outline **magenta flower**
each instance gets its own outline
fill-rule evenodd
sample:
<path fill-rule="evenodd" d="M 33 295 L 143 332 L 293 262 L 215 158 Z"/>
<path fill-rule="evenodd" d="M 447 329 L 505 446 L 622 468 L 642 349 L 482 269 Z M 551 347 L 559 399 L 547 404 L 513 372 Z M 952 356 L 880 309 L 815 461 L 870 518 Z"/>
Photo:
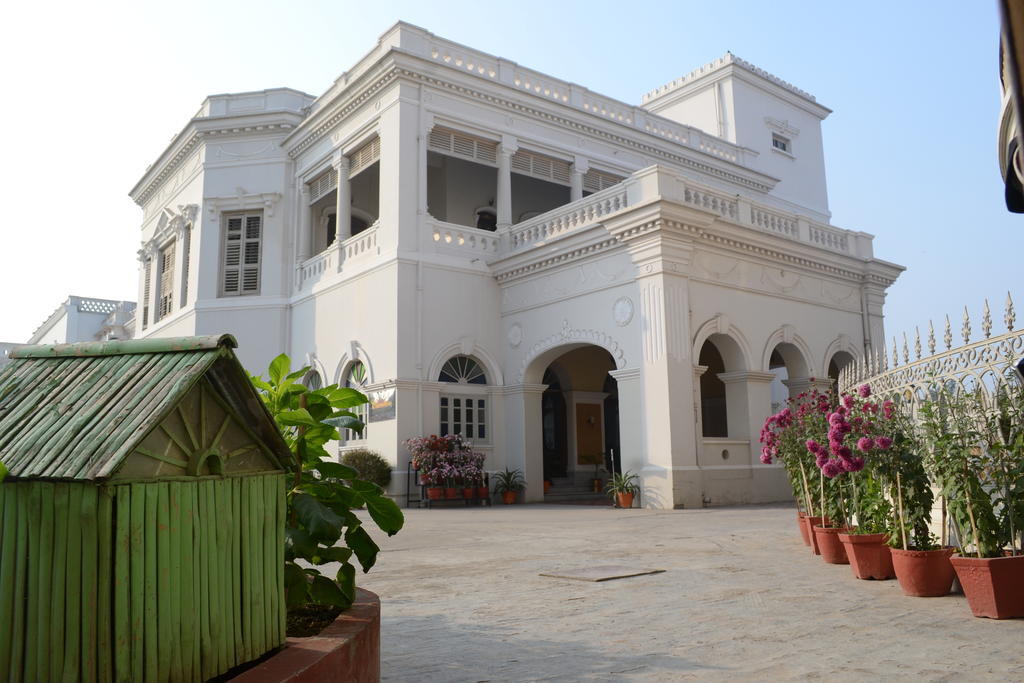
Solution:
<path fill-rule="evenodd" d="M 841 474 L 844 470 L 838 461 L 830 459 L 821 466 L 821 471 L 826 477 L 833 478 Z"/>
<path fill-rule="evenodd" d="M 871 389 L 869 384 L 864 384 L 859 387 L 858 390 L 859 395 L 863 398 L 867 398 L 871 396 Z"/>
<path fill-rule="evenodd" d="M 851 458 L 853 454 L 851 449 L 847 446 L 843 446 L 835 453 L 838 457 L 845 460 Z"/>
<path fill-rule="evenodd" d="M 844 407 L 848 409 L 852 409 L 854 405 L 854 398 L 848 394 L 844 394 L 841 399 Z"/>
<path fill-rule="evenodd" d="M 885 450 L 891 447 L 892 443 L 892 439 L 888 437 L 884 436 L 880 436 L 875 439 L 875 446 L 881 450 Z"/>
<path fill-rule="evenodd" d="M 856 445 L 857 449 L 863 452 L 867 452 L 871 450 L 875 445 L 874 440 L 869 437 L 862 437 L 857 441 Z"/>
<path fill-rule="evenodd" d="M 772 458 L 770 454 L 766 452 L 766 449 L 763 449 L 760 458 L 761 462 L 766 465 L 772 464 Z"/>
<path fill-rule="evenodd" d="M 857 457 L 845 460 L 840 464 L 844 470 L 848 472 L 854 472 L 862 470 L 864 468 L 865 462 L 863 458 Z"/>

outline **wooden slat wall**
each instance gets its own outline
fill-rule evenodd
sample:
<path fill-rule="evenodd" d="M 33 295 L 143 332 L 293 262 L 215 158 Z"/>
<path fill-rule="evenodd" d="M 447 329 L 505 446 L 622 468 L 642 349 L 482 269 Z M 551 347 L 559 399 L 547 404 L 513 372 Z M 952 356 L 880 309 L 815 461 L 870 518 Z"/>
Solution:
<path fill-rule="evenodd" d="M 126 484 L 108 487 L 54 482 L 11 482 L 0 485 L 0 624 L 10 626 L 10 637 L 0 638 L 0 679 L 14 681 L 78 680 L 89 681 L 202 681 L 259 656 L 285 641 L 285 611 L 283 601 L 283 542 L 285 474 L 214 479 Z"/>

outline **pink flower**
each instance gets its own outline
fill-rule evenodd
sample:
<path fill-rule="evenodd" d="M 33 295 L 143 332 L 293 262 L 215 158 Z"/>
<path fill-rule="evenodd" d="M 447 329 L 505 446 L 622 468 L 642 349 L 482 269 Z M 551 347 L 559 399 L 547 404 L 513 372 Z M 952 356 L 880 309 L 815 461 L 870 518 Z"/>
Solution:
<path fill-rule="evenodd" d="M 844 470 L 848 472 L 854 472 L 862 470 L 864 467 L 865 462 L 863 458 L 858 457 L 847 460 L 844 460 L 841 465 Z"/>
<path fill-rule="evenodd" d="M 882 405 L 884 416 L 886 420 L 891 420 L 895 406 L 894 402 L 890 400 L 886 400 Z"/>
<path fill-rule="evenodd" d="M 863 452 L 867 452 L 871 450 L 875 445 L 874 440 L 869 437 L 862 437 L 857 441 L 856 445 L 857 449 Z"/>
<path fill-rule="evenodd" d="M 854 398 L 848 394 L 844 394 L 841 399 L 843 406 L 848 409 L 852 409 L 854 405 Z"/>
<path fill-rule="evenodd" d="M 805 445 L 808 451 L 812 453 L 816 453 L 821 450 L 821 446 L 817 442 L 812 439 L 807 440 Z"/>
<path fill-rule="evenodd" d="M 859 395 L 863 398 L 868 398 L 871 394 L 871 389 L 869 384 L 864 384 L 859 387 L 858 390 Z"/>
<path fill-rule="evenodd" d="M 845 460 L 852 458 L 852 452 L 850 448 L 845 446 L 841 446 L 835 454 L 840 458 Z"/>
<path fill-rule="evenodd" d="M 880 436 L 875 439 L 875 446 L 881 450 L 885 450 L 891 447 L 892 443 L 892 439 L 888 437 L 884 436 Z"/>
<path fill-rule="evenodd" d="M 770 454 L 766 452 L 766 449 L 763 449 L 760 458 L 761 462 L 766 465 L 772 464 L 772 458 Z"/>
<path fill-rule="evenodd" d="M 830 459 L 821 466 L 821 471 L 826 477 L 833 478 L 837 476 L 843 472 L 843 468 L 838 461 Z"/>
<path fill-rule="evenodd" d="M 823 451 L 819 451 L 816 456 L 816 464 L 820 469 L 829 459 L 828 454 Z"/>

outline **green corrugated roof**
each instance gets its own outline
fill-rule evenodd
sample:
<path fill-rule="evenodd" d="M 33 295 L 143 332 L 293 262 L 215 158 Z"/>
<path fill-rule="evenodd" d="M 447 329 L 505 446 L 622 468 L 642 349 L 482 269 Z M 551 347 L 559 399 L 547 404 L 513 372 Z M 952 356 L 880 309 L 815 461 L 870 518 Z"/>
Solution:
<path fill-rule="evenodd" d="M 10 362 L 0 373 L 0 458 L 14 478 L 79 479 L 103 479 L 111 476 L 140 440 L 171 411 L 204 374 L 229 406 L 263 442 L 279 463 L 289 464 L 289 451 L 277 428 L 231 349 L 238 345 L 230 335 L 33 346 L 21 347 L 10 353 Z"/>

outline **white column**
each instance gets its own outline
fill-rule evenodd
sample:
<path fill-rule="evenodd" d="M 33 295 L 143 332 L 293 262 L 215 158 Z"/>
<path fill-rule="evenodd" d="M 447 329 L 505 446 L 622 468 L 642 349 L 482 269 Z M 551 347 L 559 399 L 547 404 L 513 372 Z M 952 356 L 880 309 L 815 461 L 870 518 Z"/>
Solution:
<path fill-rule="evenodd" d="M 826 376 L 825 378 L 797 378 L 782 380 L 782 383 L 788 388 L 789 392 L 790 398 L 796 398 L 799 394 L 807 392 L 811 390 L 816 390 L 821 393 L 826 393 L 833 388 L 833 381 Z"/>
<path fill-rule="evenodd" d="M 312 234 L 310 200 L 310 189 L 308 185 L 300 180 L 299 195 L 299 212 L 297 261 L 301 264 L 310 258 L 311 254 L 311 242 Z"/>
<path fill-rule="evenodd" d="M 644 462 L 643 417 L 644 413 L 642 375 L 640 369 L 635 367 L 608 372 L 617 382 L 619 413 L 620 462 L 622 470 L 638 473 L 642 470 Z"/>
<path fill-rule="evenodd" d="M 718 374 L 719 379 L 725 384 L 728 427 L 728 435 L 730 439 L 750 441 L 750 465 L 759 463 L 759 454 L 760 448 L 757 440 L 761 427 L 771 411 L 771 383 L 776 379 L 773 372 L 739 371 Z"/>
<path fill-rule="evenodd" d="M 336 243 L 339 244 L 351 236 L 351 187 L 349 178 L 350 160 L 345 156 L 339 153 L 333 161 L 333 166 L 337 174 L 338 182 L 336 197 Z"/>
<path fill-rule="evenodd" d="M 505 467 L 522 470 L 526 483 L 525 502 L 543 502 L 543 445 L 542 422 L 542 396 L 546 386 L 542 384 L 523 384 L 504 387 L 505 451 Z"/>
<path fill-rule="evenodd" d="M 583 180 L 584 176 L 589 170 L 589 165 L 587 160 L 577 156 L 571 168 L 570 183 L 570 201 L 576 201 L 583 198 Z"/>
<path fill-rule="evenodd" d="M 512 198 L 511 183 L 511 158 L 518 148 L 515 143 L 515 139 L 509 136 L 504 136 L 502 142 L 498 148 L 498 172 L 496 196 L 496 204 L 497 228 L 501 229 L 510 227 L 512 222 L 511 207 Z"/>

